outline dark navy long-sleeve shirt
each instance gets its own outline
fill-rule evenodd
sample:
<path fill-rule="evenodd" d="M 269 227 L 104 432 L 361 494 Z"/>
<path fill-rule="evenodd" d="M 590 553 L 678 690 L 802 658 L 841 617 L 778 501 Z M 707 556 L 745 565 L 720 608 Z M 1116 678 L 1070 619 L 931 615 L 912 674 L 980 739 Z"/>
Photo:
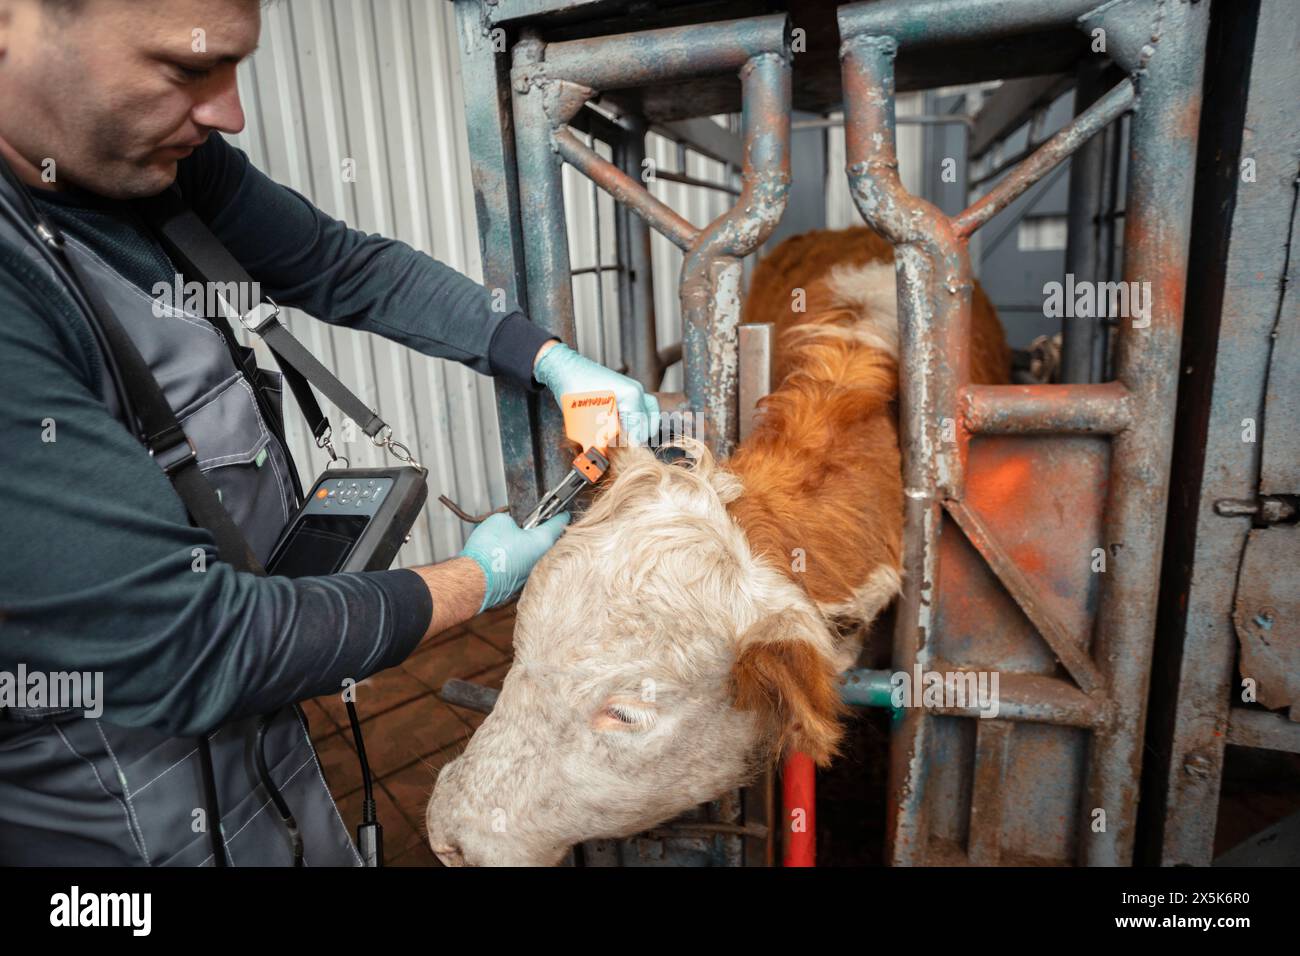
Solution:
<path fill-rule="evenodd" d="M 218 562 L 211 533 L 191 526 L 180 498 L 140 443 L 112 416 L 100 393 L 101 359 L 91 333 L 64 292 L 16 248 L 0 244 L 0 670 L 103 671 L 104 720 L 181 735 L 204 732 L 234 719 L 338 689 L 345 678 L 358 680 L 404 659 L 419 641 L 431 618 L 431 598 L 420 576 L 407 569 L 306 578 L 259 577 Z M 351 229 L 253 168 L 245 155 L 216 135 L 178 166 L 184 196 L 270 297 L 331 323 L 369 332 L 535 389 L 531 361 L 549 335 L 518 313 L 494 312 L 489 292 L 465 276 L 400 242 Z M 149 294 L 156 282 L 172 283 L 176 269 L 129 205 L 74 190 L 55 194 L 30 190 L 46 214 Z M 192 569 L 196 547 L 211 557 L 203 572 Z"/>

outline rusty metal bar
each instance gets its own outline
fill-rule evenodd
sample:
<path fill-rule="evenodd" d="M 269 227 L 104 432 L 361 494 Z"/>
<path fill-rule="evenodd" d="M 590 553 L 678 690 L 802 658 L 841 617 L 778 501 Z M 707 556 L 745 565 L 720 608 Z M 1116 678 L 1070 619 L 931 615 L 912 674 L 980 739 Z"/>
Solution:
<path fill-rule="evenodd" d="M 772 385 L 772 368 L 774 329 L 772 323 L 752 323 L 739 326 L 739 371 L 737 385 L 741 440 L 751 431 L 758 401 L 770 393 Z M 746 819 L 755 814 L 765 821 L 775 821 L 777 812 L 775 799 L 777 768 L 768 766 L 758 780 L 744 790 L 743 801 Z M 756 847 L 746 847 L 747 862 L 754 864 L 771 865 L 775 855 L 775 841 L 773 833 L 771 838 L 765 840 L 760 854 Z M 816 781 L 808 780 L 803 782 L 810 791 L 814 789 Z M 789 808 L 785 808 L 785 818 L 789 820 Z M 763 827 L 767 837 L 769 828 Z"/>
<path fill-rule="evenodd" d="M 1112 442 L 1110 495 L 1104 519 L 1105 543 L 1120 549 L 1102 580 L 1094 653 L 1116 709 L 1113 726 L 1091 736 L 1085 786 L 1084 819 L 1090 822 L 1096 809 L 1105 811 L 1106 827 L 1099 833 L 1085 821 L 1080 828 L 1081 857 L 1086 865 L 1125 865 L 1131 861 L 1168 489 L 1189 244 L 1206 35 L 1209 5 L 1177 3 L 1135 9 L 1159 35 L 1140 75 L 1141 105 L 1132 118 L 1124 244 L 1124 281 L 1147 282 L 1152 291 L 1149 323 L 1135 329 L 1130 322 L 1119 329 L 1116 354 L 1116 377 L 1128 387 L 1134 407 L 1143 410 Z"/>
<path fill-rule="evenodd" d="M 1116 434 L 1128 428 L 1133 414 L 1127 389 L 1121 382 L 1111 382 L 1103 384 L 1065 385 L 970 385 L 962 391 L 964 424 L 971 432 L 985 434 Z"/>
<path fill-rule="evenodd" d="M 1014 723 L 1001 720 L 981 720 L 976 722 L 976 738 L 967 851 L 971 864 L 979 866 L 998 866 L 1001 858 L 1001 835 L 1004 805 L 1008 790 L 1006 785 Z"/>
<path fill-rule="evenodd" d="M 1008 672 L 999 672 L 997 720 L 1038 723 L 1094 729 L 1105 727 L 1110 719 L 1110 706 L 1103 696 L 1085 694 L 1070 682 L 1049 676 Z M 952 706 L 944 704 L 923 708 L 934 715 L 976 718 L 984 721 L 989 718 L 978 705 Z M 962 667 L 937 659 L 926 665 L 929 669 L 941 673 L 962 672 Z M 913 707 L 904 711 L 922 709 Z"/>
<path fill-rule="evenodd" d="M 775 229 L 785 208 L 790 179 L 791 62 L 783 28 L 781 50 L 761 53 L 747 62 L 741 72 L 743 106 L 742 123 L 745 152 L 741 194 L 734 206 L 708 226 L 684 259 L 680 282 L 686 391 L 692 406 L 705 416 L 706 442 L 717 457 L 728 457 L 739 438 L 739 417 L 737 409 L 738 336 L 741 296 L 741 258 L 758 248 Z"/>
<path fill-rule="evenodd" d="M 770 833 L 769 828 L 762 824 L 742 824 L 722 822 L 694 821 L 682 821 L 661 826 L 645 832 L 642 836 L 652 839 L 661 839 L 688 836 L 710 835 L 719 834 L 744 837 L 759 840 L 766 840 Z"/>
<path fill-rule="evenodd" d="M 576 333 L 568 241 L 565 223 L 561 159 L 553 150 L 552 123 L 547 107 L 555 107 L 551 85 L 535 81 L 535 66 L 543 60 L 546 47 L 533 31 L 527 31 L 513 49 L 512 86 L 515 142 L 519 185 L 519 220 L 523 236 L 529 318 L 576 347 Z M 538 434 L 542 487 L 554 487 L 571 470 L 560 411 L 553 402 L 541 403 Z M 564 105 L 570 117 L 583 105 L 580 91 L 568 90 L 576 95 Z"/>
<path fill-rule="evenodd" d="M 948 0 L 870 0 L 841 7 L 838 13 L 841 38 L 859 35 L 893 36 L 901 46 L 937 45 L 957 41 L 971 41 L 1027 33 L 1071 24 L 1103 4 L 1103 0 L 966 0 L 958 4 Z"/>
<path fill-rule="evenodd" d="M 971 128 L 975 122 L 973 117 L 962 114 L 929 114 L 919 115 L 895 116 L 895 125 L 922 125 L 926 126 L 943 125 L 961 125 Z M 845 124 L 843 117 L 837 118 L 824 117 L 820 118 L 795 121 L 792 125 L 792 131 L 799 132 L 807 130 L 842 128 Z"/>
<path fill-rule="evenodd" d="M 1300 722 L 1293 721 L 1279 713 L 1237 707 L 1229 709 L 1227 743 L 1232 745 L 1277 750 L 1293 753 L 1300 753 Z"/>
<path fill-rule="evenodd" d="M 960 236 L 967 237 L 997 214 L 1119 116 L 1134 107 L 1137 97 L 1133 81 L 1125 79 L 1054 135 L 982 197 L 954 219 L 954 226 Z"/>
<path fill-rule="evenodd" d="M 852 14 L 860 5 L 840 9 L 841 54 L 846 112 L 846 167 L 851 193 L 866 222 L 894 244 L 898 279 L 900 351 L 908 359 L 900 364 L 900 430 L 905 498 L 903 585 L 896 620 L 892 659 L 928 667 L 932 649 L 933 609 L 939 583 L 938 540 L 943 526 L 941 501 L 961 496 L 966 435 L 960 428 L 952 441 L 945 436 L 945 421 L 959 418 L 958 391 L 969 379 L 969 331 L 972 278 L 966 247 L 939 209 L 907 192 L 900 181 L 896 156 L 893 111 L 895 42 L 891 37 L 854 35 Z M 922 709 L 908 708 L 894 730 L 889 777 L 888 855 L 896 864 L 924 864 L 928 834 L 925 818 L 926 751 L 931 725 Z"/>
<path fill-rule="evenodd" d="M 541 68 L 546 74 L 599 90 L 607 90 L 660 83 L 699 76 L 737 71 L 756 56 L 788 47 L 789 25 L 785 13 L 767 16 L 691 25 L 552 43 L 546 47 L 545 63 Z"/>
<path fill-rule="evenodd" d="M 566 128 L 554 130 L 553 139 L 560 156 L 619 202 L 634 211 L 651 226 L 683 250 L 687 250 L 698 241 L 700 231 L 668 206 L 648 192 L 640 182 L 601 157 Z"/>
<path fill-rule="evenodd" d="M 1021 609 L 1037 629 L 1058 660 L 1084 692 L 1093 693 L 1103 687 L 1100 675 L 1087 653 L 1086 642 L 1080 642 L 1039 599 L 1032 584 L 976 512 L 960 501 L 950 499 L 944 503 L 947 510 Z"/>
<path fill-rule="evenodd" d="M 1066 256 L 1066 273 L 1080 280 L 1095 282 L 1103 279 L 1100 268 L 1102 192 L 1107 145 L 1106 135 L 1099 135 L 1088 139 L 1070 159 Z M 1061 380 L 1069 384 L 1099 381 L 1099 369 L 1095 367 L 1096 345 L 1101 338 L 1101 324 L 1092 317 L 1067 315 L 1062 320 Z M 1074 100 L 1076 117 L 1085 112 L 1102 92 L 1106 63 L 1088 59 L 1078 69 Z"/>
<path fill-rule="evenodd" d="M 1040 723 L 1089 729 L 1104 726 L 1110 710 L 1104 696 L 1084 694 L 1072 683 L 1046 675 L 998 672 L 998 709 L 996 719 L 1010 721 Z M 844 702 L 856 707 L 891 707 L 899 717 L 907 708 L 894 706 L 893 697 L 897 673 L 886 670 L 851 669 L 840 675 L 840 693 Z M 955 705 L 940 703 L 924 705 L 927 711 L 938 715 L 988 720 L 989 716 L 979 704 Z M 969 672 L 970 668 L 937 660 L 930 663 L 933 671 L 945 675 Z M 914 680 L 919 683 L 925 676 L 917 673 Z"/>
<path fill-rule="evenodd" d="M 499 96 L 465 97 L 466 122 L 473 188 L 482 256 L 484 286 L 504 290 L 507 303 L 528 310 L 523 245 L 515 225 L 519 220 L 519 190 L 514 143 L 510 130 L 509 102 Z M 539 403 L 524 390 L 499 377 L 494 382 L 508 500 L 516 520 L 522 522 L 541 494 L 535 438 Z M 468 89 L 507 89 L 505 57 L 499 57 L 488 31 L 482 26 L 477 0 L 457 0 L 455 7 L 461 45 L 463 79 Z"/>
<path fill-rule="evenodd" d="M 672 171 L 656 170 L 654 178 L 660 180 L 727 193 L 731 195 L 740 196 L 740 190 L 728 184 L 703 179 Z"/>

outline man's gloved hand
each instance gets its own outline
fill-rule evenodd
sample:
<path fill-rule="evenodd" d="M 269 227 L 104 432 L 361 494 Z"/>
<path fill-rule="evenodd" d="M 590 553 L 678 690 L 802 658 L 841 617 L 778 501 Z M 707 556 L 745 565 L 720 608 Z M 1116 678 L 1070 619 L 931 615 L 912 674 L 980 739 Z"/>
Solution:
<path fill-rule="evenodd" d="M 658 432 L 660 410 L 656 397 L 646 394 L 639 382 L 588 359 L 562 343 L 557 343 L 544 351 L 534 368 L 534 377 L 551 391 L 558 403 L 564 394 L 597 391 L 611 391 L 615 394 L 621 418 L 622 432 L 628 444 L 647 444 L 650 434 Z"/>
<path fill-rule="evenodd" d="M 534 529 L 522 530 L 509 514 L 503 512 L 491 515 L 473 531 L 459 555 L 473 559 L 483 569 L 486 579 L 485 597 L 478 613 L 506 602 L 521 590 L 534 566 L 559 538 L 570 520 L 570 513 L 563 512 Z"/>

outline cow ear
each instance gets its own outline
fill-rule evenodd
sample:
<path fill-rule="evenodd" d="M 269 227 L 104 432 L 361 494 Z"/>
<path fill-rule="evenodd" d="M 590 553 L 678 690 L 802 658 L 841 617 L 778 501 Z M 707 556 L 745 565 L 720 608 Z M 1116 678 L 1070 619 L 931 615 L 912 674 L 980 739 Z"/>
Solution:
<path fill-rule="evenodd" d="M 819 645 L 830 638 L 818 632 L 825 627 L 805 611 L 785 610 L 763 617 L 743 634 L 732 673 L 734 704 L 741 711 L 756 711 L 774 743 L 774 755 L 780 757 L 788 751 L 803 751 L 820 766 L 826 766 L 836 754 L 842 733 L 841 719 L 848 709 L 841 700 L 836 666 Z"/>

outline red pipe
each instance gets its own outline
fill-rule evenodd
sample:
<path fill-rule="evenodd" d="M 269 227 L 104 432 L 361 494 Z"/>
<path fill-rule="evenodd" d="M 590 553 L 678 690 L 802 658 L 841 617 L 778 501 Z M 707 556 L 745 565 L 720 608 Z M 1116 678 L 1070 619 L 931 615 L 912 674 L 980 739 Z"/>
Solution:
<path fill-rule="evenodd" d="M 784 818 L 783 867 L 814 867 L 816 844 L 815 811 L 815 767 L 811 758 L 802 752 L 792 752 L 784 762 L 782 770 L 782 797 Z"/>

